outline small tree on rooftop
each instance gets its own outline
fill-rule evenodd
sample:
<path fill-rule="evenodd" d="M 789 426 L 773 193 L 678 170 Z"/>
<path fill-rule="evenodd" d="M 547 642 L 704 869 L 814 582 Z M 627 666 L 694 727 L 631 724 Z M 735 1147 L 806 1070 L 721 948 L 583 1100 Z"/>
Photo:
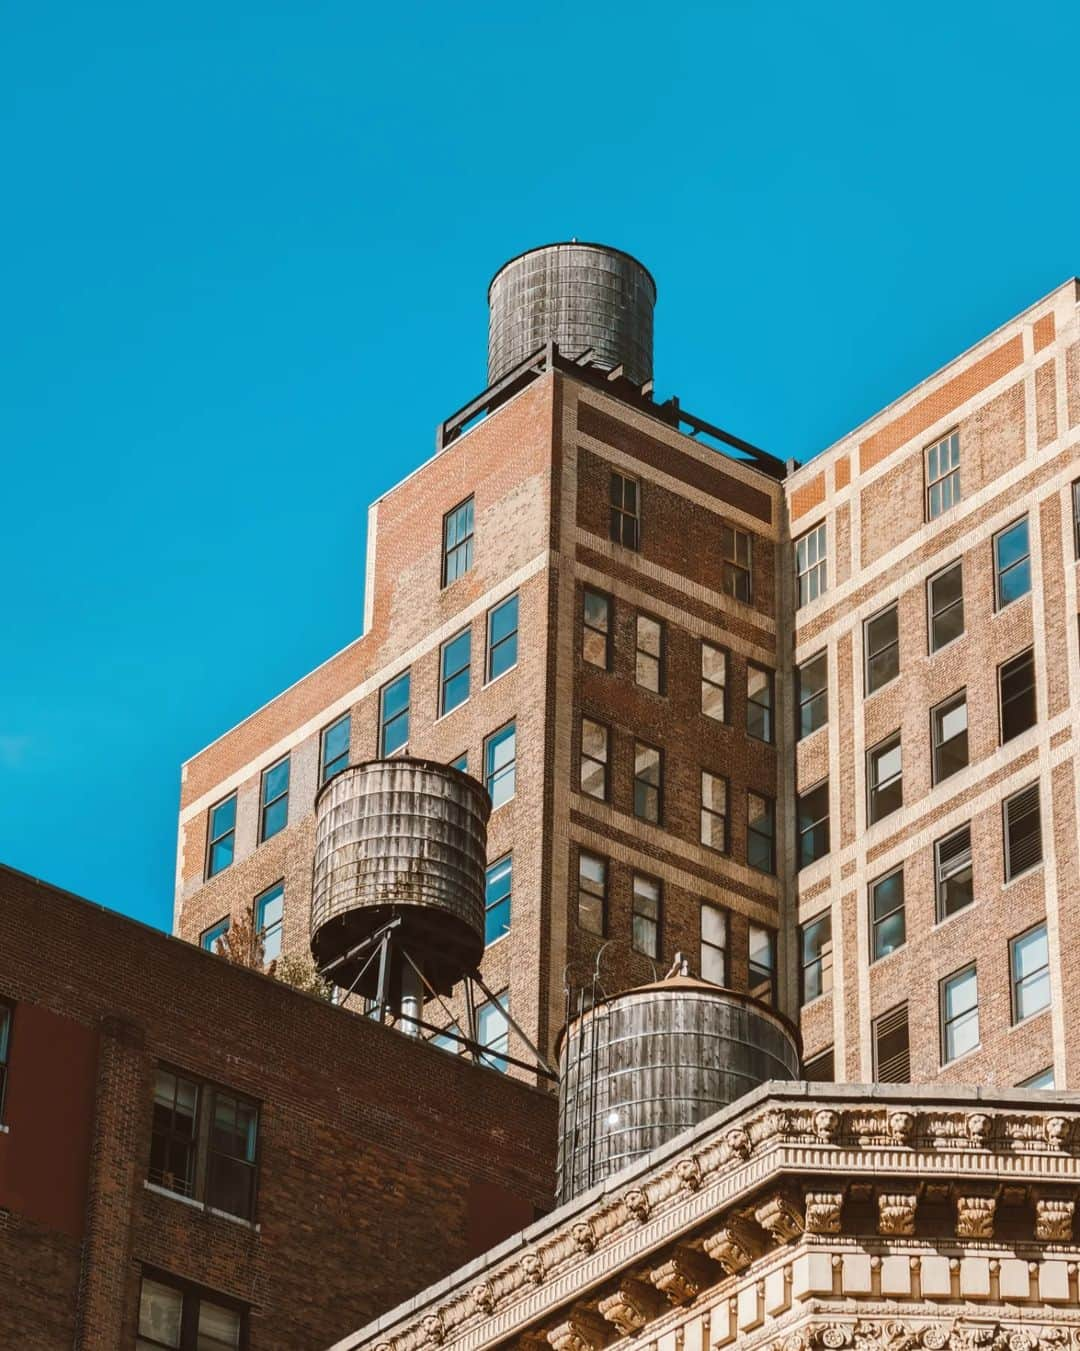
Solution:
<path fill-rule="evenodd" d="M 311 956 L 296 954 L 287 954 L 277 962 L 275 974 L 278 979 L 296 989 L 329 1002 L 333 1000 L 333 989 L 332 984 L 321 977 Z"/>
<path fill-rule="evenodd" d="M 267 966 L 265 960 L 265 949 L 262 935 L 255 922 L 253 905 L 244 909 L 231 919 L 228 930 L 217 940 L 215 951 L 231 963 L 240 966 L 275 974 L 277 962 L 273 961 Z"/>

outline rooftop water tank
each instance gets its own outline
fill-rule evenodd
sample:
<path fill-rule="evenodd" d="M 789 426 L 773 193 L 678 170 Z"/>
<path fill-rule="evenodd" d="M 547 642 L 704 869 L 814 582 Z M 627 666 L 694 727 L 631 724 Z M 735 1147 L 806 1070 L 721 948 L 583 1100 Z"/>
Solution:
<path fill-rule="evenodd" d="M 483 953 L 486 831 L 491 805 L 486 789 L 473 777 L 438 762 L 401 757 L 352 765 L 327 782 L 317 794 L 310 944 L 315 962 L 339 986 L 373 998 L 377 989 L 378 961 L 369 962 L 370 951 L 352 952 L 395 920 L 395 952 L 407 955 L 435 990 L 443 994 L 477 966 Z M 414 973 L 410 968 L 392 972 L 391 994 L 399 997 L 403 973 L 408 981 Z"/>
<path fill-rule="evenodd" d="M 623 365 L 625 375 L 638 386 L 652 378 L 653 312 L 656 299 L 656 284 L 647 269 L 628 253 L 601 245 L 573 241 L 539 247 L 511 259 L 496 273 L 489 286 L 488 382 L 489 386 L 551 339 L 567 357 L 576 357 L 591 347 L 596 364 L 612 369 Z"/>
<path fill-rule="evenodd" d="M 701 1121 L 769 1079 L 794 1080 L 800 1076 L 799 1035 L 787 1019 L 750 997 L 688 976 L 676 976 L 627 991 L 588 1010 L 570 1022 L 561 1041 L 558 1185 L 561 1204 Z"/>

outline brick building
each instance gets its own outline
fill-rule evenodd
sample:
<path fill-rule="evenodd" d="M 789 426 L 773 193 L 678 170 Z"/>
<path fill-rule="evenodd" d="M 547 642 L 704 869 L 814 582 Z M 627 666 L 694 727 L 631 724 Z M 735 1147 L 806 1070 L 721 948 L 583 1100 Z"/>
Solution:
<path fill-rule="evenodd" d="M 116 1351 L 119 1347 L 247 1348 L 251 1351 L 313 1351 L 479 1254 L 551 1208 L 556 1106 L 548 1093 L 405 1036 L 5 868 L 0 868 L 4 939 L 0 949 L 0 1346 L 20 1351 Z"/>
<path fill-rule="evenodd" d="M 799 1012 L 812 1078 L 955 1080 L 998 1084 L 1075 1082 L 1064 1035 L 1077 1016 L 1061 976 L 1077 947 L 1067 898 L 1078 893 L 1072 727 L 1080 700 L 1074 479 L 1080 474 L 1080 291 L 1071 280 L 803 468 L 786 465 L 651 392 L 651 277 L 625 254 L 574 243 L 536 251 L 502 268 L 493 287 L 489 388 L 438 428 L 435 455 L 371 507 L 363 636 L 183 766 L 174 930 L 193 942 L 210 942 L 239 910 L 253 905 L 271 951 L 307 948 L 315 792 L 344 763 L 400 752 L 461 764 L 491 789 L 488 936 L 481 974 L 545 1053 L 564 1020 L 566 987 L 585 984 L 597 962 L 606 989 L 637 982 L 681 948 L 704 975 Z M 505 1036 L 497 1007 L 481 1010 L 483 1036 Z M 506 334 L 523 314 L 517 345 Z"/>

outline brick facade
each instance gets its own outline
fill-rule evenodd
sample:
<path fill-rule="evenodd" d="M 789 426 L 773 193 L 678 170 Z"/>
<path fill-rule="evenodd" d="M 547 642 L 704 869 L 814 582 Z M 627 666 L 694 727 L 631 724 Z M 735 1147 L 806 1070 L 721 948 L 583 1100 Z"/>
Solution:
<path fill-rule="evenodd" d="M 0 954 L 0 995 L 14 1007 L 10 1060 L 0 1144 L 0 1277 L 5 1291 L 1 1342 L 24 1351 L 111 1351 L 134 1344 L 141 1273 L 183 1283 L 245 1310 L 249 1351 L 299 1351 L 324 1347 L 352 1323 L 374 1315 L 514 1233 L 550 1207 L 553 1188 L 555 1105 L 552 1095 L 408 1038 L 7 869 L 0 869 L 5 938 Z M 252 1222 L 220 1214 L 148 1182 L 155 1073 L 161 1063 L 255 1101 L 259 1107 L 257 1195 Z"/>

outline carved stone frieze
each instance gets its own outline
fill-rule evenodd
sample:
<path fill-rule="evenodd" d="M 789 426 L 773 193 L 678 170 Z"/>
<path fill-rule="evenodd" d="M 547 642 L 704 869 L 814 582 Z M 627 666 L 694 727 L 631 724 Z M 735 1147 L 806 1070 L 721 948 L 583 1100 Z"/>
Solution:
<path fill-rule="evenodd" d="M 1055 1115 L 1046 1119 L 1045 1124 L 1046 1140 L 1051 1149 L 1062 1150 L 1068 1146 L 1072 1132 L 1072 1122 L 1064 1116 Z"/>
<path fill-rule="evenodd" d="M 724 1227 L 706 1237 L 703 1244 L 704 1251 L 729 1274 L 734 1274 L 746 1268 L 761 1252 L 764 1246 L 759 1235 L 747 1220 L 738 1216 L 732 1216 Z"/>
<path fill-rule="evenodd" d="M 574 1243 L 579 1250 L 586 1253 L 594 1252 L 596 1245 L 596 1237 L 592 1225 L 586 1220 L 573 1225 L 571 1233 Z"/>
<path fill-rule="evenodd" d="M 831 1108 L 823 1108 L 816 1111 L 813 1116 L 813 1127 L 816 1138 L 822 1143 L 832 1143 L 836 1141 L 839 1135 L 841 1118 L 839 1112 Z"/>
<path fill-rule="evenodd" d="M 540 1286 L 544 1279 L 544 1268 L 542 1259 L 539 1253 L 534 1250 L 523 1254 L 520 1259 L 520 1269 L 527 1283 Z"/>
<path fill-rule="evenodd" d="M 574 1309 L 567 1320 L 550 1330 L 546 1336 L 553 1351 L 600 1351 L 611 1338 L 610 1326 L 595 1313 L 586 1309 Z"/>
<path fill-rule="evenodd" d="M 805 1193 L 805 1205 L 804 1216 L 806 1232 L 813 1234 L 840 1234 L 843 1197 L 843 1191 L 815 1191 Z"/>
<path fill-rule="evenodd" d="M 915 1233 L 915 1217 L 917 1202 L 917 1193 L 913 1192 L 903 1193 L 880 1193 L 877 1198 L 878 1210 L 878 1232 L 883 1235 L 910 1236 Z"/>
<path fill-rule="evenodd" d="M 691 1302 L 704 1289 L 716 1280 L 716 1271 L 702 1254 L 688 1248 L 678 1247 L 669 1260 L 650 1271 L 649 1278 L 654 1287 L 662 1293 L 670 1303 L 677 1305 Z"/>
<path fill-rule="evenodd" d="M 421 1324 L 427 1344 L 438 1346 L 445 1341 L 446 1331 L 439 1313 L 426 1314 L 421 1320 Z"/>
<path fill-rule="evenodd" d="M 657 1290 L 637 1279 L 629 1278 L 622 1283 L 618 1291 L 600 1300 L 598 1307 L 601 1314 L 622 1335 L 627 1335 L 641 1328 L 662 1310 L 665 1302 Z"/>
<path fill-rule="evenodd" d="M 1061 1198 L 1038 1198 L 1035 1203 L 1035 1235 L 1038 1240 L 1053 1242 L 1070 1242 L 1072 1237 L 1075 1201 Z"/>
<path fill-rule="evenodd" d="M 894 1318 L 866 1319 L 824 1322 L 811 1326 L 808 1335 L 810 1346 L 828 1351 L 916 1351 L 921 1347 L 926 1351 L 1065 1351 L 1080 1345 L 1080 1327 L 1067 1328 L 1058 1325 L 1004 1326 L 991 1319 L 983 1320 L 976 1317 L 960 1317 L 953 1320 L 916 1323 Z M 785 1351 L 790 1335 L 771 1344 L 770 1351 Z"/>
<path fill-rule="evenodd" d="M 676 1166 L 676 1172 L 681 1184 L 682 1189 L 690 1193 L 698 1191 L 702 1184 L 702 1175 L 700 1167 L 695 1158 L 691 1157 L 679 1161 Z"/>
<path fill-rule="evenodd" d="M 495 1309 L 495 1292 L 490 1282 L 484 1281 L 474 1286 L 470 1293 L 471 1302 L 475 1312 L 484 1315 L 490 1315 Z"/>
<path fill-rule="evenodd" d="M 651 1207 L 648 1196 L 645 1191 L 639 1188 L 628 1190 L 624 1197 L 624 1203 L 629 1214 L 640 1223 L 644 1223 L 648 1219 Z"/>
<path fill-rule="evenodd" d="M 758 1224 L 779 1244 L 789 1242 L 802 1234 L 804 1229 L 804 1220 L 799 1208 L 792 1197 L 784 1193 L 777 1193 L 755 1208 L 754 1214 Z"/>
<path fill-rule="evenodd" d="M 989 1195 L 974 1195 L 959 1193 L 956 1198 L 956 1233 L 959 1238 L 970 1238 L 985 1239 L 993 1237 L 994 1218 L 996 1207 L 996 1197 Z"/>

